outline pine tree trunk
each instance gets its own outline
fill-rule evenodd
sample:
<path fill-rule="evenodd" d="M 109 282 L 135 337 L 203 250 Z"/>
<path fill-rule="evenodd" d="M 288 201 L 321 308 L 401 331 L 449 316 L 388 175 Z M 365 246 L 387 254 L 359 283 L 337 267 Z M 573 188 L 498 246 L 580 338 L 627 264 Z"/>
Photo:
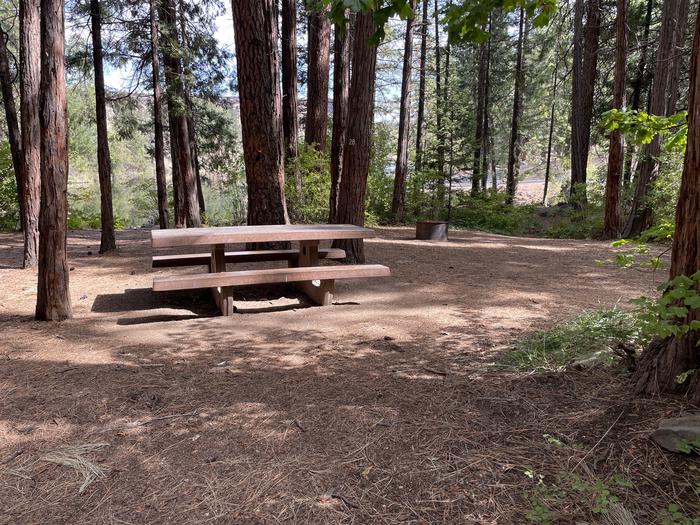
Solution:
<path fill-rule="evenodd" d="M 558 84 L 559 58 L 557 54 L 555 62 L 555 66 L 552 83 L 552 98 L 550 108 L 549 129 L 548 134 L 547 151 L 545 172 L 542 205 L 546 205 L 546 201 L 548 192 L 550 178 L 554 128 L 555 120 L 556 98 L 556 93 Z"/>
<path fill-rule="evenodd" d="M 621 180 L 624 160 L 623 139 L 619 129 L 611 133 L 609 146 L 608 167 L 605 195 L 604 225 L 602 235 L 603 239 L 613 239 L 618 237 L 620 228 L 620 211 L 619 204 Z M 613 98 L 613 109 L 623 110 L 625 102 L 626 41 L 626 0 L 617 0 L 617 14 L 615 23 L 616 41 Z"/>
<path fill-rule="evenodd" d="M 575 11 L 572 81 L 572 112 L 571 151 L 571 201 L 577 205 L 586 202 L 586 193 L 587 167 L 590 144 L 590 133 L 592 118 L 594 88 L 597 75 L 597 60 L 599 40 L 600 19 L 599 0 L 576 0 Z M 585 28 L 583 24 L 584 2 L 586 19 Z"/>
<path fill-rule="evenodd" d="M 58 321 L 72 317 L 69 287 L 69 269 L 67 261 L 67 223 L 68 137 L 67 107 L 64 58 L 64 0 L 41 0 L 41 71 L 40 98 L 41 203 L 39 223 L 40 235 L 36 319 Z"/>
<path fill-rule="evenodd" d="M 511 204 L 515 197 L 519 173 L 521 139 L 520 135 L 520 122 L 522 114 L 522 93 L 523 71 L 524 66 L 523 53 L 525 33 L 525 15 L 524 10 L 521 6 L 520 11 L 518 39 L 516 50 L 516 63 L 513 107 L 509 148 L 507 179 L 506 183 L 507 203 Z"/>
<path fill-rule="evenodd" d="M 38 263 L 39 253 L 39 219 L 41 196 L 41 138 L 39 114 L 40 106 L 41 62 L 41 43 L 40 0 L 20 0 L 20 119 L 22 148 L 22 200 L 24 240 L 23 268 L 35 267 Z"/>
<path fill-rule="evenodd" d="M 160 229 L 167 229 L 169 225 L 169 215 L 164 154 L 164 141 L 162 115 L 162 94 L 160 80 L 160 66 L 158 36 L 158 24 L 156 8 L 156 0 L 149 0 L 150 10 L 151 63 L 152 67 L 153 99 L 153 118 L 154 122 L 156 178 L 159 224 Z"/>
<path fill-rule="evenodd" d="M 666 115 L 674 115 L 677 111 L 676 105 L 678 100 L 680 74 L 684 55 L 684 51 L 688 18 L 689 4 L 688 0 L 680 0 L 676 17 L 675 32 L 675 38 L 669 72 L 669 82 L 667 100 Z"/>
<path fill-rule="evenodd" d="M 296 159 L 298 155 L 298 109 L 297 74 L 296 23 L 297 25 L 296 0 L 282 0 L 282 94 L 283 116 L 283 131 L 286 156 L 286 160 Z M 301 186 L 300 180 L 297 180 L 297 186 Z M 297 171 L 297 179 L 299 176 Z"/>
<path fill-rule="evenodd" d="M 423 0 L 422 5 L 421 40 L 419 67 L 419 89 L 416 128 L 416 151 L 415 170 L 417 173 L 423 170 L 422 160 L 424 144 L 424 140 L 423 136 L 424 132 L 425 96 L 426 90 L 426 68 L 427 46 L 428 22 L 428 0 Z"/>
<path fill-rule="evenodd" d="M 490 127 L 490 75 L 491 53 L 492 38 L 491 34 L 492 30 L 492 15 L 489 15 L 489 19 L 488 28 L 489 36 L 486 49 L 486 64 L 484 94 L 484 114 L 481 152 L 482 162 L 480 173 L 482 191 L 486 191 L 488 175 L 489 157 L 494 154 L 490 145 L 491 136 Z"/>
<path fill-rule="evenodd" d="M 20 216 L 20 225 L 24 230 L 24 205 L 22 197 L 23 192 L 22 187 L 23 183 L 22 178 L 22 162 L 21 139 L 15 102 L 12 83 L 12 78 L 10 70 L 7 46 L 8 35 L 3 31 L 0 30 L 0 87 L 2 92 L 3 102 L 8 131 L 8 136 L 12 161 L 17 187 L 17 192 Z"/>
<path fill-rule="evenodd" d="M 434 0 L 434 7 L 435 50 L 436 75 L 435 78 L 435 86 L 436 90 L 435 97 L 436 130 L 435 131 L 437 143 L 436 148 L 436 157 L 437 185 L 436 200 L 434 212 L 435 217 L 439 219 L 440 211 L 444 205 L 445 195 L 444 153 L 445 145 L 445 139 L 442 119 L 443 107 L 441 63 L 441 51 L 439 27 L 439 9 L 438 0 Z"/>
<path fill-rule="evenodd" d="M 308 21 L 308 56 L 307 111 L 305 127 L 305 144 L 313 145 L 320 151 L 324 151 L 326 143 L 328 108 L 329 67 L 330 59 L 330 21 L 328 17 L 328 9 L 319 2 L 314 2 L 310 7 L 310 13 Z"/>
<path fill-rule="evenodd" d="M 485 176 L 482 172 L 482 154 L 485 156 L 483 149 L 485 125 L 485 105 L 487 74 L 487 43 L 482 43 L 479 48 L 479 62 L 477 82 L 477 99 L 475 119 L 475 136 L 471 184 L 471 191 L 472 195 L 476 195 L 479 191 L 481 187 L 481 183 Z"/>
<path fill-rule="evenodd" d="M 102 52 L 101 29 L 101 9 L 99 0 L 90 0 L 92 44 L 96 109 L 97 147 L 98 170 L 100 190 L 101 210 L 101 232 L 100 253 L 105 253 L 116 250 L 116 242 L 114 228 L 114 220 L 112 202 L 111 165 L 108 138 L 106 104 Z"/>
<path fill-rule="evenodd" d="M 400 223 L 404 221 L 405 215 L 405 189 L 408 170 L 408 150 L 410 131 L 410 101 L 413 40 L 413 17 L 409 17 L 406 22 L 402 78 L 397 153 L 391 211 L 393 222 Z M 415 0 L 410 0 L 411 9 L 415 11 Z"/>
<path fill-rule="evenodd" d="M 352 19 L 351 17 L 344 31 L 337 26 L 335 27 L 334 48 L 333 121 L 331 152 L 331 183 L 329 205 L 329 223 L 335 223 L 337 210 L 339 185 L 342 178 L 342 169 L 347 128 L 348 110 L 350 48 L 352 37 Z"/>
<path fill-rule="evenodd" d="M 337 216 L 337 223 L 364 225 L 366 188 L 369 168 L 374 107 L 374 94 L 377 47 L 371 43 L 371 39 L 375 31 L 372 12 L 357 14 L 354 30 L 352 53 L 352 74 L 348 105 L 348 125 L 339 194 Z M 334 246 L 346 250 L 346 261 L 353 263 L 365 263 L 364 244 L 361 239 L 335 241 Z"/>
<path fill-rule="evenodd" d="M 666 115 L 668 96 L 670 62 L 672 58 L 673 48 L 675 40 L 675 30 L 679 7 L 683 0 L 665 0 L 663 7 L 658 49 L 656 55 L 656 62 L 649 101 L 649 114 L 662 116 Z M 628 218 L 622 233 L 623 237 L 635 237 L 651 225 L 652 216 L 650 207 L 646 202 L 646 198 L 655 181 L 658 164 L 657 160 L 661 150 L 661 138 L 657 135 L 650 144 L 645 146 L 640 154 L 640 158 L 634 196 Z"/>
<path fill-rule="evenodd" d="M 233 15 L 237 62 L 243 147 L 248 189 L 248 225 L 271 224 L 284 224 L 289 222 L 286 207 L 284 189 L 284 148 L 280 84 L 277 49 L 277 23 L 275 0 L 238 0 L 233 3 Z"/>
<path fill-rule="evenodd" d="M 671 278 L 683 275 L 689 276 L 700 270 L 700 121 L 700 36 L 700 16 L 696 20 L 690 68 L 689 92 L 688 139 L 678 203 L 676 210 L 676 227 L 672 251 L 672 259 L 670 273 Z M 692 403 L 700 404 L 700 353 L 697 348 L 700 337 L 700 331 L 696 330 L 679 337 L 670 337 L 653 341 L 643 354 L 633 377 L 637 393 L 653 394 L 662 393 L 687 393 Z M 684 322 L 700 320 L 700 309 L 691 310 Z M 692 370 L 696 371 L 680 384 L 677 380 L 678 376 Z"/>

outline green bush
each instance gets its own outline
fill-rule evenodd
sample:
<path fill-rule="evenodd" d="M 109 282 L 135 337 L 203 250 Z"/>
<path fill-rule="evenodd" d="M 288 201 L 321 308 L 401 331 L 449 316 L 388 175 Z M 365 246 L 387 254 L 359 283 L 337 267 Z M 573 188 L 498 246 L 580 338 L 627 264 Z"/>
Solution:
<path fill-rule="evenodd" d="M 330 186 L 330 160 L 327 154 L 301 143 L 298 158 L 286 164 L 285 186 L 288 214 L 292 223 L 327 223 L 329 214 Z M 301 182 L 301 187 L 297 187 L 297 180 Z"/>
<path fill-rule="evenodd" d="M 0 230 L 16 230 L 19 225 L 19 206 L 18 202 L 16 181 L 12 164 L 9 143 L 3 141 L 0 145 Z"/>

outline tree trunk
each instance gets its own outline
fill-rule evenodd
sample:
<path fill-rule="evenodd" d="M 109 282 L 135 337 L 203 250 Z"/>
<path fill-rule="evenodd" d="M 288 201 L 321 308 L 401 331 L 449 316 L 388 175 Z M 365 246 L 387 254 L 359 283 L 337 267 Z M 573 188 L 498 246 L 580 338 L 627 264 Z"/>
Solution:
<path fill-rule="evenodd" d="M 640 47 L 640 57 L 636 69 L 636 73 L 632 88 L 632 94 L 630 102 L 630 109 L 634 110 L 638 110 L 640 106 L 642 87 L 646 70 L 647 57 L 648 53 L 650 29 L 654 0 L 647 0 L 643 34 Z M 629 141 L 626 146 L 625 160 L 623 176 L 623 184 L 626 185 L 630 183 L 632 170 L 632 159 L 634 151 L 633 141 Z"/>
<path fill-rule="evenodd" d="M 105 253 L 116 250 L 116 242 L 114 228 L 114 220 L 112 202 L 111 165 L 108 138 L 106 104 L 103 67 L 101 32 L 101 9 L 99 0 L 90 0 L 94 78 L 96 109 L 97 147 L 98 170 L 100 190 L 101 208 L 101 232 L 100 253 Z"/>
<path fill-rule="evenodd" d="M 338 203 L 337 222 L 364 226 L 366 188 L 369 168 L 374 107 L 374 93 L 377 50 L 371 39 L 375 31 L 372 12 L 357 14 L 354 30 L 352 53 L 352 74 L 348 104 L 348 125 Z M 361 239 L 335 241 L 333 246 L 346 250 L 346 261 L 353 263 L 365 263 L 364 244 Z"/>
<path fill-rule="evenodd" d="M 550 177 L 551 166 L 552 148 L 555 119 L 556 99 L 556 93 L 558 84 L 559 58 L 557 54 L 552 84 L 552 98 L 550 108 L 549 130 L 548 134 L 547 151 L 545 172 L 542 205 L 546 205 L 546 200 L 548 192 Z"/>
<path fill-rule="evenodd" d="M 597 61 L 600 23 L 599 0 L 576 0 L 575 9 L 572 80 L 572 112 L 571 151 L 571 201 L 579 205 L 586 201 L 586 193 L 587 167 L 590 143 L 590 132 L 592 117 L 594 89 L 597 73 Z M 584 2 L 586 19 L 585 28 L 583 24 Z"/>
<path fill-rule="evenodd" d="M 37 266 L 39 255 L 39 219 L 41 196 L 41 137 L 39 113 L 40 109 L 41 59 L 41 43 L 40 0 L 20 0 L 20 117 L 22 149 L 22 200 L 24 240 L 23 267 L 28 268 Z"/>
<path fill-rule="evenodd" d="M 284 224 L 289 222 L 286 207 L 284 189 L 284 152 L 280 84 L 277 49 L 277 23 L 275 0 L 236 0 L 232 5 L 237 61 L 243 148 L 248 189 L 248 225 L 271 224 Z"/>
<path fill-rule="evenodd" d="M 688 130 L 688 139 L 678 204 L 676 210 L 676 227 L 672 251 L 672 259 L 670 273 L 671 278 L 683 275 L 689 276 L 700 270 L 700 121 L 700 74 L 700 16 L 696 20 L 690 68 Z M 687 393 L 692 403 L 696 404 L 700 403 L 700 355 L 698 351 L 700 331 L 696 330 L 681 336 L 655 340 L 643 354 L 633 377 L 637 393 L 655 394 L 664 392 L 673 393 Z M 684 323 L 700 320 L 700 309 L 691 309 Z M 678 383 L 677 376 L 692 370 L 696 370 L 685 381 Z"/>
<path fill-rule="evenodd" d="M 169 216 L 167 190 L 165 174 L 164 147 L 164 141 L 162 115 L 162 95 L 160 81 L 160 68 L 158 34 L 158 23 L 156 9 L 156 0 L 149 0 L 150 10 L 151 63 L 152 67 L 153 97 L 153 111 L 155 142 L 155 154 L 157 194 L 160 229 L 167 229 L 169 225 Z"/>
<path fill-rule="evenodd" d="M 680 4 L 685 0 L 665 0 L 662 11 L 661 25 L 654 74 L 649 102 L 649 114 L 666 116 L 668 102 L 669 73 L 675 39 L 675 29 Z M 631 206 L 630 213 L 622 233 L 624 237 L 635 237 L 651 225 L 652 214 L 646 198 L 656 178 L 657 160 L 661 150 L 661 139 L 657 134 L 650 144 L 646 145 L 641 151 L 634 196 Z"/>
<path fill-rule="evenodd" d="M 482 191 L 486 191 L 488 174 L 489 156 L 493 156 L 493 152 L 490 143 L 491 139 L 490 124 L 490 72 L 492 39 L 491 35 L 492 29 L 492 15 L 489 15 L 489 21 L 488 28 L 489 36 L 486 49 L 486 65 L 484 91 L 484 114 L 481 153 L 482 161 L 480 173 Z"/>
<path fill-rule="evenodd" d="M 8 36 L 4 31 L 0 30 L 0 86 L 2 93 L 3 101 L 8 131 L 8 136 L 13 166 L 17 187 L 17 192 L 20 216 L 20 223 L 23 231 L 24 227 L 24 205 L 22 197 L 23 192 L 22 187 L 23 183 L 22 178 L 22 162 L 21 139 L 14 97 L 7 45 Z"/>
<path fill-rule="evenodd" d="M 416 128 L 416 151 L 415 170 L 417 173 L 422 171 L 422 159 L 424 144 L 424 137 L 423 139 L 424 127 L 425 97 L 426 87 L 426 68 L 427 46 L 428 22 L 428 0 L 423 0 L 422 5 L 421 40 L 419 67 L 419 87 L 417 117 Z"/>
<path fill-rule="evenodd" d="M 41 0 L 41 82 L 40 86 L 41 176 L 40 240 L 36 316 L 38 320 L 58 321 L 72 317 L 72 313 L 69 289 L 69 269 L 67 261 L 67 222 L 68 134 L 67 107 L 64 58 L 64 0 Z"/>
<path fill-rule="evenodd" d="M 349 86 L 349 68 L 352 18 L 343 32 L 337 25 L 335 29 L 334 52 L 333 117 L 333 124 L 331 150 L 331 182 L 329 208 L 329 223 L 335 223 L 337 210 L 339 185 L 342 177 L 342 168 L 347 127 Z"/>
<path fill-rule="evenodd" d="M 475 121 L 475 135 L 473 161 L 472 167 L 471 190 L 472 195 L 476 195 L 479 191 L 481 187 L 481 180 L 486 177 L 482 172 L 482 154 L 485 156 L 483 149 L 485 125 L 485 104 L 487 73 L 487 43 L 482 43 L 479 48 L 479 62 L 477 84 L 477 99 Z"/>
<path fill-rule="evenodd" d="M 410 101 L 413 40 L 413 25 L 414 19 L 412 15 L 407 20 L 404 47 L 404 54 L 400 106 L 398 140 L 391 213 L 393 221 L 398 224 L 405 220 L 405 190 L 408 168 L 408 149 L 410 130 Z M 415 10 L 415 0 L 410 0 L 411 9 Z"/>
<path fill-rule="evenodd" d="M 330 48 L 330 21 L 328 17 L 328 9 L 319 2 L 314 2 L 310 7 L 310 12 L 308 20 L 308 69 L 307 98 L 307 111 L 305 127 L 305 144 L 312 144 L 320 151 L 324 151 L 326 143 L 328 108 L 328 95 Z"/>
<path fill-rule="evenodd" d="M 298 106 L 297 83 L 297 63 L 296 30 L 297 19 L 296 10 L 296 0 L 282 0 L 282 94 L 283 116 L 283 129 L 286 160 L 296 159 L 298 155 Z M 297 180 L 297 186 L 302 185 Z"/>
<path fill-rule="evenodd" d="M 441 66 L 441 51 L 439 27 L 439 9 L 438 0 L 434 0 L 435 55 L 436 69 L 435 86 L 436 90 L 435 99 L 436 129 L 436 137 L 437 141 L 436 152 L 437 189 L 436 196 L 436 206 L 434 212 L 435 217 L 438 218 L 440 211 L 444 204 L 445 192 L 444 156 L 445 141 L 442 117 L 443 112 Z"/>
<path fill-rule="evenodd" d="M 680 0 L 676 17 L 675 32 L 675 38 L 669 71 L 669 82 L 667 100 L 666 115 L 671 115 L 677 112 L 676 104 L 678 100 L 680 75 L 683 59 L 688 19 L 689 4 L 688 0 Z"/>
<path fill-rule="evenodd" d="M 196 180 L 192 165 L 191 150 L 182 66 L 179 56 L 180 51 L 177 37 L 176 10 L 174 0 L 161 0 L 160 18 L 166 79 L 169 118 L 171 130 L 171 146 L 173 169 L 176 223 L 176 227 L 196 227 L 201 226 L 199 203 Z"/>
<path fill-rule="evenodd" d="M 515 197 L 519 173 L 521 139 L 520 134 L 520 121 L 522 114 L 522 89 L 524 61 L 523 58 L 523 52 L 525 33 L 525 15 L 524 10 L 521 6 L 520 11 L 518 40 L 516 50 L 516 63 L 513 107 L 509 148 L 507 179 L 506 183 L 507 203 L 511 204 Z"/>
<path fill-rule="evenodd" d="M 623 139 L 619 129 L 611 133 L 609 146 L 608 167 L 605 195 L 604 223 L 602 237 L 606 239 L 613 239 L 618 237 L 620 228 L 620 211 L 619 207 L 620 185 L 624 160 Z M 626 39 L 626 0 L 617 0 L 617 14 L 615 23 L 616 37 L 616 42 L 613 97 L 613 109 L 623 110 L 625 103 Z"/>

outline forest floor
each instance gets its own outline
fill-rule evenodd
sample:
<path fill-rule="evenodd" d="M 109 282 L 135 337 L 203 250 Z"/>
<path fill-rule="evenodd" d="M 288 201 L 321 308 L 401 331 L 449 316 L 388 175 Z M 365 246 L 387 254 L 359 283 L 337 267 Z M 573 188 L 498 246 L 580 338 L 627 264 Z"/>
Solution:
<path fill-rule="evenodd" d="M 119 254 L 98 256 L 99 232 L 73 232 L 68 239 L 74 319 L 58 324 L 32 320 L 37 273 L 17 269 L 21 261 L 21 236 L 0 233 L 0 524 L 57 523 L 474 523 L 605 523 L 605 517 L 631 511 L 639 524 L 660 523 L 678 507 L 678 515 L 700 515 L 700 461 L 660 451 L 647 437 L 661 419 L 689 409 L 678 399 L 635 398 L 623 367 L 536 374 L 495 367 L 506 346 L 532 332 L 591 309 L 626 306 L 629 299 L 651 291 L 664 276 L 596 264 L 612 255 L 607 243 L 507 237 L 465 231 L 453 232 L 450 242 L 415 241 L 409 228 L 378 229 L 378 237 L 366 243 L 368 261 L 390 265 L 393 278 L 339 283 L 333 307 L 309 307 L 284 287 L 244 292 L 234 317 L 219 318 L 207 293 L 152 293 L 148 231 L 119 232 Z"/>

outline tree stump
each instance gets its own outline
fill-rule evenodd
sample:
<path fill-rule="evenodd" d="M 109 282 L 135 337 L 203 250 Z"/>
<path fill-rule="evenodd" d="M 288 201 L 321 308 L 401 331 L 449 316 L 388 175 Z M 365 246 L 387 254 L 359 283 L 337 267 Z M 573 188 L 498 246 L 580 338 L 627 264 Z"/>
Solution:
<path fill-rule="evenodd" d="M 418 221 L 416 224 L 416 239 L 423 240 L 437 240 L 444 241 L 448 240 L 448 222 L 444 221 Z"/>

